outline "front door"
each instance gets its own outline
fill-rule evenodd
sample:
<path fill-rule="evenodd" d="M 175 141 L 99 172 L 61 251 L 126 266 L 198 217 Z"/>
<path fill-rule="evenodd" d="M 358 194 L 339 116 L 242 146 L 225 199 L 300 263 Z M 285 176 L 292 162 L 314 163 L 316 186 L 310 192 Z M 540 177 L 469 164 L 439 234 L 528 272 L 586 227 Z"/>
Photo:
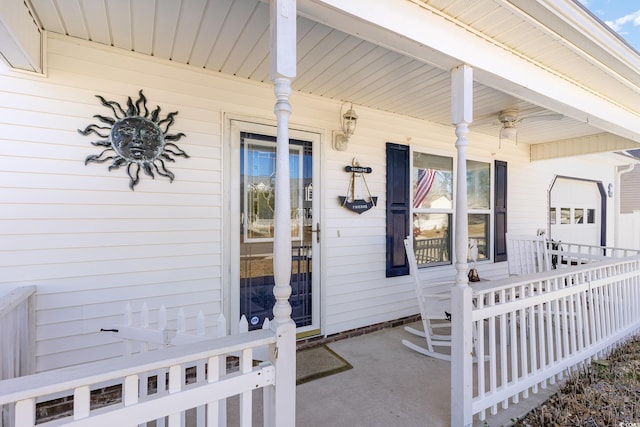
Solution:
<path fill-rule="evenodd" d="M 276 127 L 233 120 L 232 129 L 236 155 L 232 188 L 237 193 L 235 198 L 239 213 L 231 239 L 237 239 L 237 257 L 231 268 L 237 269 L 237 282 L 238 314 L 246 316 L 250 330 L 261 328 L 266 318 L 273 319 L 272 309 L 275 303 L 273 292 L 273 256 L 276 151 Z M 289 153 L 291 213 L 292 267 L 291 281 L 292 293 L 289 301 L 292 307 L 292 317 L 298 328 L 299 333 L 311 334 L 319 331 L 318 298 L 319 266 L 319 243 L 317 205 L 317 190 L 314 186 L 314 173 L 318 172 L 314 164 L 314 148 L 320 137 L 313 133 L 291 130 L 290 134 Z"/>

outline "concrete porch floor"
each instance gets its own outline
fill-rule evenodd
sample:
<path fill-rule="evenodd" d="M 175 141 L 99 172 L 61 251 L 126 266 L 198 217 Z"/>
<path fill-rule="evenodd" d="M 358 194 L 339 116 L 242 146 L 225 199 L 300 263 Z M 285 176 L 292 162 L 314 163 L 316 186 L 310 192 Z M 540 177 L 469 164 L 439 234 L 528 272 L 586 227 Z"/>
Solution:
<path fill-rule="evenodd" d="M 377 427 L 411 427 L 420 426 L 429 427 L 450 426 L 450 363 L 421 355 L 402 345 L 401 341 L 406 338 L 423 345 L 419 337 L 412 336 L 400 326 L 328 344 L 330 348 L 351 363 L 353 369 L 306 383 L 297 387 L 296 422 L 297 427 Z M 483 422 L 474 417 L 474 426 L 489 426 L 493 427 L 509 425 L 548 398 L 556 390 L 548 388 L 509 408 L 489 417 Z M 421 329 L 421 324 L 411 325 Z"/>

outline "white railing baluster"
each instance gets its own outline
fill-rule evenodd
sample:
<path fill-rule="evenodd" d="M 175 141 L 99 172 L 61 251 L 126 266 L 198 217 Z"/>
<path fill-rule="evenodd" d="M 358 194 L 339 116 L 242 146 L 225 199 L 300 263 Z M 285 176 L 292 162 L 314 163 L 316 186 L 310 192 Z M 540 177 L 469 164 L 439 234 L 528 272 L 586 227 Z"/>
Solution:
<path fill-rule="evenodd" d="M 530 357 L 529 372 L 529 376 L 533 376 L 537 369 L 537 355 L 538 355 L 536 338 L 535 323 L 535 306 L 529 306 L 528 310 L 527 327 L 528 333 L 529 353 Z M 530 389 L 536 394 L 538 390 L 537 384 L 534 384 Z M 529 286 L 529 296 L 533 296 L 533 286 Z"/>
<path fill-rule="evenodd" d="M 588 315 L 585 311 L 586 307 L 586 297 L 585 292 L 580 292 L 576 297 L 576 321 L 577 329 L 578 347 L 578 351 L 582 351 L 585 347 L 585 338 L 586 332 L 585 321 Z"/>
<path fill-rule="evenodd" d="M 523 306 L 520 310 L 519 314 L 520 326 L 520 367 L 521 371 L 516 380 L 520 381 L 528 376 L 528 348 L 527 342 L 528 334 L 527 313 L 527 309 Z M 527 286 L 523 285 L 519 285 L 518 295 L 523 299 L 526 295 Z M 522 396 L 524 399 L 528 398 L 528 387 L 522 391 Z"/>
<path fill-rule="evenodd" d="M 227 407 L 226 400 L 221 400 L 218 404 L 219 407 L 218 410 L 220 426 L 227 426 Z M 221 313 L 218 318 L 218 322 L 217 329 L 218 337 L 222 337 L 227 335 L 227 321 L 224 315 Z M 226 375 L 227 371 L 227 364 L 226 357 L 218 357 L 218 375 Z"/>
<path fill-rule="evenodd" d="M 216 337 L 221 337 L 226 336 L 227 332 L 227 325 L 225 316 L 221 313 L 218 317 L 216 331 Z"/>
<path fill-rule="evenodd" d="M 508 333 L 508 319 L 509 313 L 505 313 L 499 317 L 499 329 L 500 333 L 499 337 L 500 347 L 500 360 L 503 361 L 500 365 L 501 369 L 501 377 L 500 386 L 503 387 L 508 383 L 508 364 L 503 362 L 507 360 L 507 350 L 509 341 L 507 333 Z M 499 301 L 505 301 L 506 294 L 504 290 L 501 290 L 498 295 Z M 504 409 L 508 408 L 508 398 L 502 401 L 502 408 Z"/>
<path fill-rule="evenodd" d="M 128 326 L 133 326 L 133 322 L 132 307 L 130 303 L 125 304 L 124 324 Z M 124 352 L 125 355 L 129 355 L 132 354 L 132 342 L 129 340 L 123 340 Z"/>
<path fill-rule="evenodd" d="M 221 406 L 221 402 L 217 401 L 207 403 L 207 426 L 209 427 L 226 426 L 226 419 L 221 418 L 223 415 L 220 410 Z M 220 374 L 218 357 L 212 357 L 208 359 L 207 383 L 211 384 L 218 381 L 220 377 Z M 226 408 L 226 400 L 221 401 L 224 403 Z"/>
<path fill-rule="evenodd" d="M 83 387 L 78 387 L 74 390 L 73 411 L 73 416 L 74 420 L 82 419 L 88 417 L 90 413 L 90 388 L 87 386 L 81 386 Z"/>
<path fill-rule="evenodd" d="M 206 427 L 206 405 L 201 405 L 196 408 L 196 427 Z M 204 360 L 197 361 L 196 370 L 196 382 L 207 381 L 206 374 L 206 365 Z"/>
<path fill-rule="evenodd" d="M 477 374 L 477 393 L 480 399 L 487 393 L 485 366 L 482 362 L 485 352 L 485 341 L 484 322 L 477 322 L 473 325 L 473 329 L 477 331 L 474 335 L 475 345 L 475 356 L 479 362 L 476 364 Z M 485 303 L 485 298 L 479 298 L 476 303 L 478 307 L 484 307 Z M 485 414 L 484 411 L 479 415 L 481 420 L 485 420 Z M 491 324 L 488 328 L 490 335 L 491 333 Z M 489 301 L 490 297 L 488 297 Z"/>
<path fill-rule="evenodd" d="M 173 365 L 169 367 L 169 379 L 168 390 L 169 394 L 175 394 L 180 392 L 184 384 L 184 371 L 181 365 Z M 184 421 L 185 411 L 177 411 L 171 413 L 168 417 L 168 421 L 169 427 L 184 427 Z"/>
<path fill-rule="evenodd" d="M 130 375 L 125 378 L 123 389 L 123 402 L 125 406 L 132 405 L 138 403 L 139 399 L 138 386 L 138 375 Z"/>
<path fill-rule="evenodd" d="M 569 336 L 571 345 L 571 353 L 573 354 L 577 353 L 578 349 L 577 345 L 578 339 L 578 331 L 576 327 L 575 300 L 575 294 L 571 294 L 568 298 L 568 315 L 567 313 L 569 328 L 568 326 L 567 335 Z"/>
<path fill-rule="evenodd" d="M 125 378 L 124 383 L 122 389 L 123 399 L 123 403 L 125 406 L 136 405 L 139 401 L 138 380 L 139 381 L 138 375 L 130 375 Z"/>
<path fill-rule="evenodd" d="M 554 337 L 552 306 L 552 302 L 548 302 L 544 304 L 544 322 L 546 339 L 547 343 L 546 348 L 546 361 L 545 368 L 553 368 L 556 362 L 556 360 L 553 337 Z M 551 376 L 549 379 L 549 384 L 555 384 L 555 376 Z M 549 281 L 547 285 L 551 288 L 553 281 Z"/>
<path fill-rule="evenodd" d="M 178 333 L 185 333 L 186 331 L 186 321 L 185 314 L 183 308 L 179 308 L 177 316 L 176 325 L 177 334 Z"/>
<path fill-rule="evenodd" d="M 489 387 L 491 393 L 495 393 L 498 387 L 497 370 L 497 357 L 496 326 L 495 317 L 491 317 L 488 322 L 489 344 Z M 483 367 L 484 366 L 483 359 L 485 354 L 484 349 L 478 360 L 478 368 Z M 497 405 L 493 405 L 491 408 L 491 414 L 497 413 Z M 484 331 L 484 322 L 478 322 L 478 328 Z M 489 306 L 493 305 L 494 301 L 490 301 Z M 494 298 L 493 294 L 491 297 Z"/>
<path fill-rule="evenodd" d="M 240 413 L 240 427 L 252 427 L 252 390 L 243 392 L 240 396 L 240 403 L 239 407 Z M 245 349 L 242 353 L 239 363 L 240 364 L 239 368 L 242 373 L 248 373 L 252 368 L 252 353 L 251 349 Z"/>
<path fill-rule="evenodd" d="M 510 336 L 509 340 L 510 344 L 511 377 L 510 382 L 516 382 L 519 376 L 518 374 L 519 370 L 518 343 L 518 329 L 519 315 L 516 310 L 512 310 L 508 314 L 510 318 L 509 332 Z M 516 297 L 516 289 L 512 287 L 509 291 L 508 301 L 514 301 Z M 516 405 L 519 401 L 519 394 L 515 393 L 512 397 L 512 402 Z"/>
<path fill-rule="evenodd" d="M 35 398 L 29 398 L 17 402 L 14 409 L 15 415 L 15 425 L 22 427 L 31 427 L 35 426 Z"/>
<path fill-rule="evenodd" d="M 150 327 L 149 314 L 149 309 L 147 304 L 148 303 L 144 302 L 141 308 L 140 317 L 140 327 L 147 329 Z M 141 342 L 139 351 L 144 352 L 149 351 L 149 346 L 148 342 Z"/>
<path fill-rule="evenodd" d="M 199 336 L 205 336 L 205 318 L 204 313 L 200 310 L 198 313 L 196 323 L 197 323 L 196 330 L 196 334 Z"/>
<path fill-rule="evenodd" d="M 535 306 L 534 311 L 537 324 L 535 327 L 534 334 L 537 338 L 538 350 L 537 365 L 536 374 L 543 371 L 546 367 L 546 356 L 548 349 L 546 349 L 546 345 L 544 321 L 544 307 L 542 303 Z M 544 287 L 549 285 L 540 281 L 537 294 L 542 294 Z M 546 390 L 546 381 L 542 381 L 535 386 L 539 386 Z"/>
<path fill-rule="evenodd" d="M 247 319 L 245 315 L 242 315 L 239 324 L 239 333 L 243 333 L 248 332 L 249 328 Z"/>

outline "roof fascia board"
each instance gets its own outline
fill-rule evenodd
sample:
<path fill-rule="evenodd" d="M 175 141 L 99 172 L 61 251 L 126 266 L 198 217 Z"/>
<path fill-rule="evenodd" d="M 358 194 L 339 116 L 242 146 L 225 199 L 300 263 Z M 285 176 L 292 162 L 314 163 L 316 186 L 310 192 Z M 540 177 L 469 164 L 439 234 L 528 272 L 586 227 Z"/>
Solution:
<path fill-rule="evenodd" d="M 2 0 L 0 3 L 0 56 L 7 62 L 10 67 L 20 70 L 41 73 L 43 70 L 42 50 L 43 40 L 43 36 L 28 6 L 24 0 Z"/>
<path fill-rule="evenodd" d="M 448 17 L 410 1 L 400 0 L 298 0 L 298 8 L 301 14 L 340 30 L 446 70 L 450 69 L 462 63 L 473 67 L 475 81 L 565 115 L 627 138 L 640 141 L 640 117 L 615 100 L 615 94 L 597 93 L 514 51 Z"/>
<path fill-rule="evenodd" d="M 606 59 L 613 58 L 628 67 L 637 76 L 637 72 L 640 68 L 640 54 L 604 22 L 578 2 L 550 0 L 538 0 L 534 2 L 530 0 L 503 0 L 512 3 L 525 12 L 529 11 L 528 7 L 541 7 L 561 19 L 567 25 L 553 29 L 563 36 L 569 39 L 588 52 L 594 53 L 593 45 L 597 47 L 599 51 L 608 55 Z M 578 40 L 579 36 L 593 44 L 590 49 L 583 41 Z M 573 34 L 562 30 L 568 28 L 575 30 Z M 542 12 L 532 12 L 537 16 Z"/>
<path fill-rule="evenodd" d="M 636 88 L 640 83 L 640 54 L 634 49 L 616 33 L 583 6 L 575 2 L 539 0 L 535 1 L 527 0 L 501 0 L 504 5 L 533 24 L 546 29 L 549 34 L 555 37 L 579 55 L 599 63 L 601 69 L 608 70 L 613 77 L 626 84 Z"/>

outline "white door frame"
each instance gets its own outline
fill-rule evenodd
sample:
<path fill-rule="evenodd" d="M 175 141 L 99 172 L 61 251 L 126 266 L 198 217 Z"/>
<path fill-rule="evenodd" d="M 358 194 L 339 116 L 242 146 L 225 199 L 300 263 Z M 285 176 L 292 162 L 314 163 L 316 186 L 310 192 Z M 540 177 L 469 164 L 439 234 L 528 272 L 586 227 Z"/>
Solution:
<path fill-rule="evenodd" d="M 228 327 L 231 333 L 237 333 L 240 314 L 240 270 L 239 266 L 240 254 L 240 244 L 239 239 L 241 203 L 238 190 L 240 185 L 239 177 L 240 159 L 240 132 L 248 132 L 272 136 L 277 136 L 276 121 L 238 115 L 226 114 L 224 124 L 226 133 L 223 157 L 224 182 L 223 219 L 224 228 L 222 232 L 223 268 L 223 292 L 222 311 L 228 320 Z M 311 141 L 313 149 L 313 196 L 312 201 L 314 231 L 318 223 L 322 230 L 321 211 L 321 140 L 322 134 L 319 130 L 290 128 L 288 138 Z M 296 329 L 299 335 L 321 330 L 321 262 L 322 256 L 320 243 L 315 232 L 312 241 L 312 325 Z"/>

